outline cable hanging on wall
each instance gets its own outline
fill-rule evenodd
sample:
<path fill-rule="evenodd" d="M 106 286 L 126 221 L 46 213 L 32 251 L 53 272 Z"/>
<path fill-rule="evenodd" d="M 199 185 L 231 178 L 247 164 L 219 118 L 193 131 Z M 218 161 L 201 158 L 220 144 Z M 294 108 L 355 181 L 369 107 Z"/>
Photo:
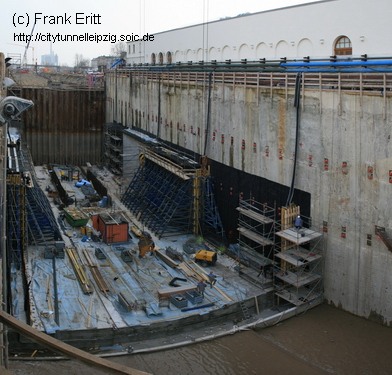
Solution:
<path fill-rule="evenodd" d="M 300 115 L 300 97 L 301 93 L 302 73 L 297 73 L 296 78 L 295 86 L 294 105 L 296 109 L 296 125 L 295 142 L 295 146 L 293 166 L 292 179 L 289 192 L 286 203 L 286 206 L 289 206 L 292 202 L 294 191 L 296 172 L 297 161 L 298 153 L 299 137 Z"/>

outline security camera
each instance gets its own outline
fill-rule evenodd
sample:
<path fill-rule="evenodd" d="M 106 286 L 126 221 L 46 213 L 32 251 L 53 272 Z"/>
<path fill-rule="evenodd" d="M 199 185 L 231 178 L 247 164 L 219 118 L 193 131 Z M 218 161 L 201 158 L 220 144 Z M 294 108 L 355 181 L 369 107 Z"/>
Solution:
<path fill-rule="evenodd" d="M 5 123 L 10 120 L 16 119 L 22 113 L 28 109 L 33 106 L 34 103 L 30 100 L 25 99 L 13 96 L 9 96 L 0 100 L 0 122 Z"/>

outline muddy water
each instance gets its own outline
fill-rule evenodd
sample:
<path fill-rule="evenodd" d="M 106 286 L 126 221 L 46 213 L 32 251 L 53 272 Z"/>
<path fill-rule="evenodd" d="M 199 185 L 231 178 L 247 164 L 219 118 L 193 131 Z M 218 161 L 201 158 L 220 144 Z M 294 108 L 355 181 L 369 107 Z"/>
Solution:
<path fill-rule="evenodd" d="M 283 322 L 274 327 L 253 331 L 249 331 L 209 342 L 157 353 L 110 358 L 110 360 L 124 364 L 139 370 L 159 375 L 242 375 L 299 374 L 303 375 L 318 374 L 344 374 L 383 375 L 392 374 L 392 328 L 383 327 L 377 324 L 354 316 L 326 305 L 322 305 L 299 316 Z M 45 374 L 70 375 L 74 374 L 93 375 L 107 374 L 107 372 L 87 366 L 75 361 L 41 362 L 27 362 L 11 361 L 10 368 L 16 375 L 37 375 Z"/>

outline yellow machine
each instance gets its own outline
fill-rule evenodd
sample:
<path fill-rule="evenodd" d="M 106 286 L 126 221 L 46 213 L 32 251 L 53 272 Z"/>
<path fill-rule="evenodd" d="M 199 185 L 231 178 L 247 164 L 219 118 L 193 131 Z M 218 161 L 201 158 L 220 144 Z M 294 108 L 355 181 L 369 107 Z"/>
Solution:
<path fill-rule="evenodd" d="M 217 259 L 217 253 L 213 251 L 209 250 L 198 250 L 195 254 L 195 261 L 196 263 L 200 263 L 203 265 L 213 265 L 216 263 Z"/>

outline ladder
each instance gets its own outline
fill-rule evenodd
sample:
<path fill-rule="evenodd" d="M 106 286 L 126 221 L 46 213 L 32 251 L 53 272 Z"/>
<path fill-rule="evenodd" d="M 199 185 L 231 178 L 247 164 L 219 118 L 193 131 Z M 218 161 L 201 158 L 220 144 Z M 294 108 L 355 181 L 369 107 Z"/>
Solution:
<path fill-rule="evenodd" d="M 248 308 L 243 300 L 241 301 L 240 302 L 241 309 L 244 317 L 244 320 L 250 319 L 251 315 Z"/>

